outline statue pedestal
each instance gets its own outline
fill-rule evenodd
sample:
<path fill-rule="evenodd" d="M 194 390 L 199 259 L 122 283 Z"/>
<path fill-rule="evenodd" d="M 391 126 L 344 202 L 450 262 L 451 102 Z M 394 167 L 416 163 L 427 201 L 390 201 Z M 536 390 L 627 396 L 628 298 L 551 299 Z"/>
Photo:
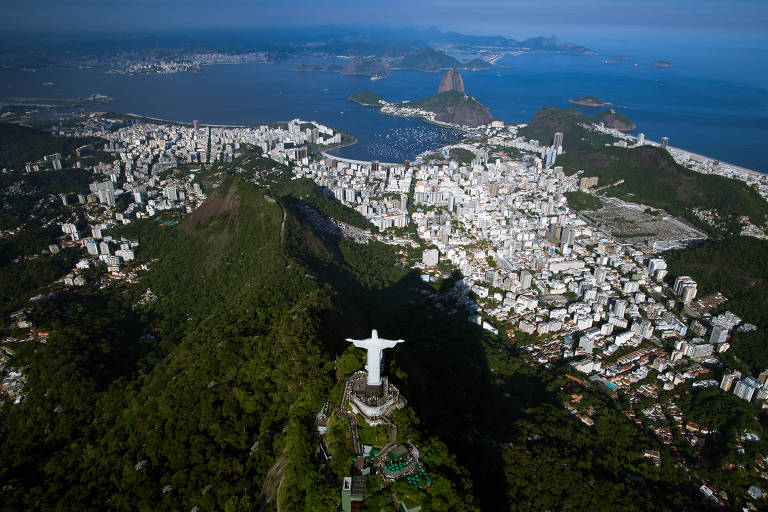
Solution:
<path fill-rule="evenodd" d="M 386 377 L 382 377 L 382 384 L 378 386 L 371 386 L 366 383 L 367 377 L 366 372 L 359 372 L 350 379 L 351 388 L 349 395 L 349 403 L 353 410 L 363 416 L 368 424 L 372 426 L 385 423 L 384 418 L 393 410 L 403 407 L 404 403 L 397 388 L 389 383 Z"/>

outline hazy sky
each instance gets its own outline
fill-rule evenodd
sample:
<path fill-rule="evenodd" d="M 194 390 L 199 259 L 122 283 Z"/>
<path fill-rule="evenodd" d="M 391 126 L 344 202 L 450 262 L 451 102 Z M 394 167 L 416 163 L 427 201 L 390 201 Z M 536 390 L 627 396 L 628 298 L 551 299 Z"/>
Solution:
<path fill-rule="evenodd" d="M 579 30 L 623 26 L 633 27 L 702 28 L 720 31 L 758 31 L 768 29 L 768 0 L 387 0 L 292 0 L 288 1 L 232 0 L 30 0 L 24 1 L 0 0 L 0 29 L 34 31 L 55 29 L 125 31 L 148 29 L 179 29 L 333 24 L 344 25 L 361 25 L 381 24 L 401 26 L 407 25 L 425 27 L 431 25 L 467 33 L 524 36 L 570 32 L 577 34 Z"/>

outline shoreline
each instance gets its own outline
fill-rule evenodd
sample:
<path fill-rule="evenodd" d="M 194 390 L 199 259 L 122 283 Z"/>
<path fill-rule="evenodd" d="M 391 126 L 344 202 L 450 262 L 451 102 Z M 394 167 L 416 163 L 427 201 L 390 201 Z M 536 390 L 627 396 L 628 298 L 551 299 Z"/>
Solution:
<path fill-rule="evenodd" d="M 328 154 L 329 152 L 338 150 L 355 145 L 360 141 L 357 138 L 350 134 L 348 134 L 353 140 L 349 142 L 340 144 L 330 148 L 326 148 L 326 149 L 320 153 L 324 155 Z"/>
<path fill-rule="evenodd" d="M 743 167 L 717 158 L 704 155 L 682 148 L 670 145 L 667 149 L 685 153 L 696 159 L 703 160 L 718 161 L 721 165 L 729 168 L 736 172 L 746 173 L 753 176 L 757 179 L 762 179 L 768 176 L 768 168 L 765 172 Z M 399 115 L 386 113 L 381 111 L 381 106 L 365 105 L 352 100 L 348 100 L 359 105 L 376 108 L 379 114 L 392 117 L 415 118 L 419 118 L 423 121 L 443 128 L 454 129 L 469 134 L 472 130 L 462 126 L 439 122 L 422 115 Z M 139 119 L 144 119 L 155 122 L 187 126 L 192 126 L 193 122 L 178 121 L 131 113 L 107 112 L 100 111 L 106 115 L 111 114 L 127 116 Z M 211 124 L 207 123 L 201 123 L 198 125 L 202 127 L 223 128 L 250 128 L 258 125 Z M 351 134 L 347 134 L 355 138 L 355 142 L 333 148 L 326 151 L 332 151 L 348 147 L 357 143 L 358 139 Z M 650 139 L 645 139 L 647 143 L 660 147 L 661 143 Z"/>
<path fill-rule="evenodd" d="M 688 154 L 691 157 L 695 157 L 695 159 L 714 161 L 718 161 L 720 165 L 728 167 L 736 171 L 751 174 L 760 177 L 768 177 L 768 169 L 764 172 L 745 168 L 719 159 L 695 153 L 686 149 L 673 146 L 668 146 L 668 150 L 673 150 Z M 656 143 L 655 141 L 650 141 L 652 142 L 660 147 L 660 143 Z"/>
<path fill-rule="evenodd" d="M 374 160 L 356 160 L 331 154 L 330 152 L 350 147 L 359 143 L 359 139 L 353 135 L 342 131 L 352 138 L 352 141 L 329 148 L 323 148 L 321 154 L 325 157 L 356 162 L 370 162 Z M 130 113 L 113 113 L 113 114 L 133 117 L 140 120 L 142 119 L 175 125 L 180 125 L 188 127 L 193 126 L 192 122 L 177 121 L 146 116 Z M 421 117 L 422 121 L 436 125 L 445 128 L 455 129 L 463 132 L 464 136 L 461 140 L 467 136 L 472 131 L 465 128 L 453 125 L 443 124 L 440 122 L 427 119 L 420 116 L 399 116 L 391 115 L 391 117 L 416 118 Z M 220 125 L 199 123 L 198 127 L 225 128 L 253 128 L 261 125 Z M 396 163 L 379 162 L 388 165 L 401 165 Z M 380 112 L 378 112 L 383 115 L 390 115 Z M 278 121 L 278 123 L 288 121 Z"/>
<path fill-rule="evenodd" d="M 351 99 L 349 100 L 360 105 L 373 108 L 377 110 L 378 114 L 389 116 L 389 117 L 412 118 L 420 119 L 425 122 L 444 128 L 457 130 L 465 133 L 471 133 L 474 128 L 469 128 L 463 125 L 459 125 L 440 121 L 431 118 L 425 114 L 415 114 L 411 115 L 407 114 L 401 114 L 385 112 L 382 109 L 387 106 L 392 106 L 397 108 L 399 104 L 391 103 L 386 103 L 383 105 L 368 105 Z"/>

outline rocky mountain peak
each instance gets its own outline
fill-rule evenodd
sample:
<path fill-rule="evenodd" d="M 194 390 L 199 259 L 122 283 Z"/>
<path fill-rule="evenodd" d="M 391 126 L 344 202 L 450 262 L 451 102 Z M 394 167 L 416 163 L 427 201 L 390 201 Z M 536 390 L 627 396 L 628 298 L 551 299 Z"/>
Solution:
<path fill-rule="evenodd" d="M 439 86 L 438 94 L 448 91 L 454 91 L 464 93 L 464 87 L 463 80 L 459 72 L 454 67 L 445 72 Z"/>

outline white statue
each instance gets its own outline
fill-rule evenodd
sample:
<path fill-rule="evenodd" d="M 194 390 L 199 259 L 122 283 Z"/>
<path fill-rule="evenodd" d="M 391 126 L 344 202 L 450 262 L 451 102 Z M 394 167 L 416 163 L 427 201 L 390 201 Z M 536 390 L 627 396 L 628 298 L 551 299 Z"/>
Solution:
<path fill-rule="evenodd" d="M 367 374 L 367 385 L 372 386 L 377 386 L 382 385 L 380 371 L 383 349 L 388 348 L 392 348 L 399 343 L 405 342 L 401 339 L 397 340 L 392 340 L 382 339 L 378 337 L 377 330 L 374 329 L 369 339 L 356 340 L 347 338 L 347 341 L 351 342 L 357 347 L 367 349 L 367 362 L 366 366 Z"/>

